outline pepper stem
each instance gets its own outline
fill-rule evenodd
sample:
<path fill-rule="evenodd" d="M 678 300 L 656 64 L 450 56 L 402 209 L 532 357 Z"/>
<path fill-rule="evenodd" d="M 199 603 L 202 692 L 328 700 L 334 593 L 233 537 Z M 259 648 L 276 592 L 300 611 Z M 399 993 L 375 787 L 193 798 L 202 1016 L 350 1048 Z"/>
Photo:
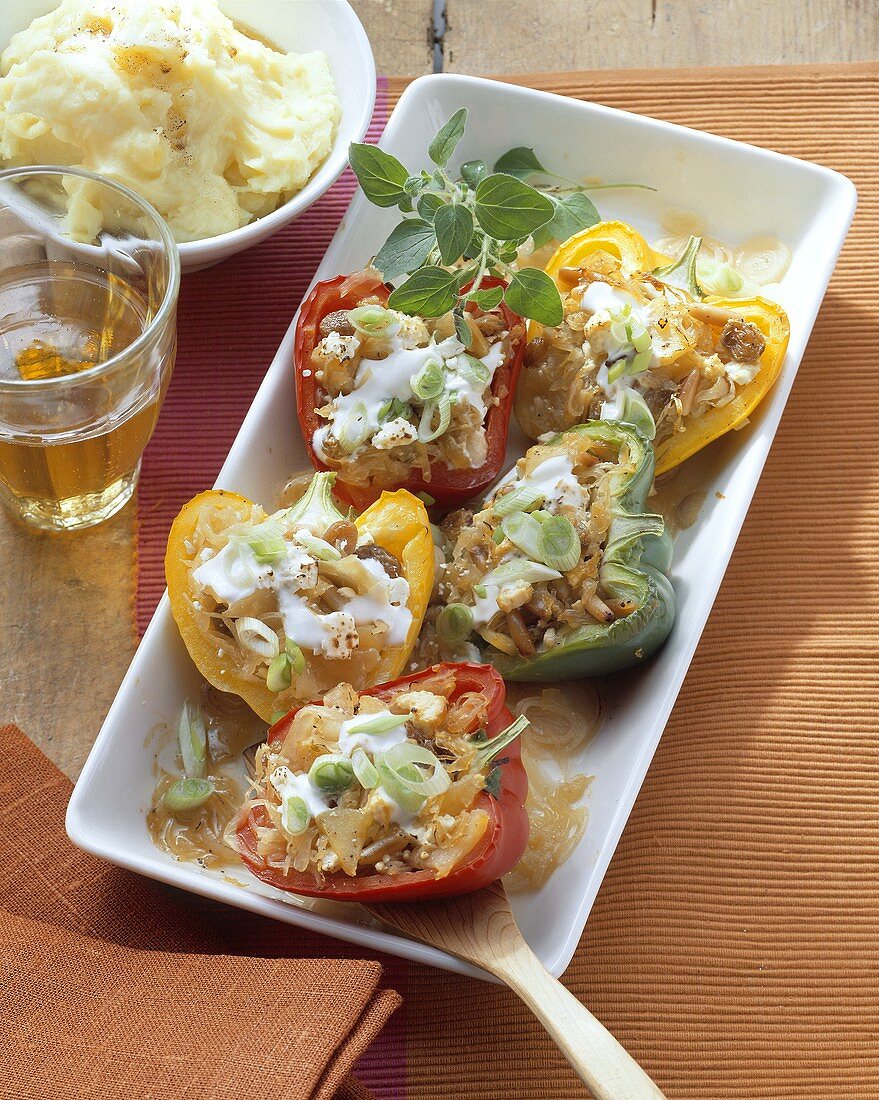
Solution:
<path fill-rule="evenodd" d="M 477 752 L 472 765 L 472 770 L 479 772 L 483 771 L 499 752 L 510 745 L 530 724 L 529 720 L 520 714 L 513 722 L 494 738 L 484 744 Z"/>
<path fill-rule="evenodd" d="M 679 258 L 670 264 L 653 270 L 652 274 L 661 281 L 684 290 L 693 297 L 700 300 L 706 296 L 698 281 L 696 270 L 698 255 L 702 245 L 702 237 L 690 236 L 688 243 Z"/>
<path fill-rule="evenodd" d="M 304 495 L 286 513 L 287 522 L 293 525 L 307 527 L 317 534 L 322 534 L 331 525 L 345 518 L 333 502 L 332 491 L 336 477 L 334 472 L 316 472 Z"/>

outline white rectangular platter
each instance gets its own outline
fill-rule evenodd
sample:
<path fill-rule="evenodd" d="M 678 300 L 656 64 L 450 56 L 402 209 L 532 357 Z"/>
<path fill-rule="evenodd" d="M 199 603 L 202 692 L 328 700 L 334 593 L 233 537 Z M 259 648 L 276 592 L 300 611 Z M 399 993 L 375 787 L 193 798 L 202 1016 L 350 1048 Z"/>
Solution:
<path fill-rule="evenodd" d="M 382 145 L 412 170 L 428 166 L 427 145 L 439 126 L 461 105 L 471 109 L 466 135 L 457 152 L 457 162 L 480 156 L 489 163 L 512 146 L 533 146 L 544 164 L 571 177 L 645 181 L 657 190 L 600 191 L 595 195 L 603 217 L 631 221 L 649 240 L 660 236 L 661 211 L 682 206 L 703 216 L 711 235 L 734 245 L 759 234 L 775 234 L 793 250 L 793 260 L 778 294 L 791 320 L 791 340 L 782 376 L 751 426 L 701 459 L 706 502 L 697 522 L 678 537 L 672 574 L 679 598 L 678 620 L 666 647 L 646 666 L 602 685 L 607 720 L 578 760 L 582 771 L 595 777 L 588 794 L 589 824 L 575 854 L 537 892 L 513 896 L 515 915 L 528 942 L 551 972 L 560 976 L 570 960 L 673 705 L 713 603 L 763 467 L 856 203 L 855 187 L 844 177 L 818 166 L 662 122 L 501 83 L 447 74 L 420 78 L 407 89 L 389 121 Z M 175 886 L 372 948 L 463 973 L 485 975 L 443 953 L 365 923 L 354 910 L 287 899 L 236 870 L 246 889 L 194 865 L 176 862 L 152 845 L 144 822 L 154 783 L 155 747 L 148 741 L 157 724 L 174 721 L 183 701 L 197 692 L 199 679 L 180 640 L 165 595 L 138 650 L 73 793 L 66 821 L 73 842 L 115 863 Z M 217 486 L 244 494 L 271 509 L 288 475 L 308 465 L 296 421 L 291 324 L 217 480 Z M 353 270 L 368 262 L 397 220 L 397 211 L 378 211 L 357 194 L 316 274 L 316 281 Z"/>

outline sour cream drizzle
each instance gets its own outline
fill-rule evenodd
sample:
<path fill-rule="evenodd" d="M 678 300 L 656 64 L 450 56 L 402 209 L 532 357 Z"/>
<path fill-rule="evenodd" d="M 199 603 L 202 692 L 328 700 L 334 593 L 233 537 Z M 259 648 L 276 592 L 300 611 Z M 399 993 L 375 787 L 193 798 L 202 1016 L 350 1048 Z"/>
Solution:
<path fill-rule="evenodd" d="M 365 410 L 364 424 L 366 441 L 371 439 L 382 427 L 379 415 L 384 405 L 393 398 L 404 403 L 424 404 L 412 394 L 411 381 L 427 363 L 438 362 L 445 367 L 447 392 L 476 409 L 483 421 L 487 410 L 486 396 L 495 372 L 505 359 L 501 341 L 494 343 L 481 361 L 489 371 L 489 380 L 481 386 L 460 372 L 458 356 L 465 352 L 464 345 L 453 335 L 437 343 L 432 341 L 425 347 L 410 347 L 406 336 L 396 335 L 389 341 L 391 350 L 383 360 L 361 359 L 357 368 L 354 388 L 350 394 L 340 394 L 333 399 L 330 421 L 314 433 L 313 442 L 318 453 L 323 454 L 322 447 L 328 435 L 339 436 L 357 405 L 361 414 Z M 401 436 L 400 443 L 409 441 Z"/>
<path fill-rule="evenodd" d="M 543 497 L 542 509 L 555 514 L 561 505 L 579 506 L 583 499 L 584 491 L 573 471 L 573 463 L 567 454 L 559 454 L 548 458 L 539 464 L 529 477 L 516 477 L 516 467 L 502 480 L 501 485 L 527 486 L 541 493 Z M 499 611 L 498 598 L 503 586 L 489 583 L 484 585 L 485 596 L 475 595 L 473 607 L 474 624 L 477 628 L 486 625 Z M 527 559 L 517 549 L 504 557 L 503 562 Z"/>
<path fill-rule="evenodd" d="M 309 606 L 307 596 L 318 580 L 318 561 L 290 542 L 284 556 L 269 564 L 258 562 L 251 547 L 243 539 L 233 539 L 212 558 L 198 566 L 191 574 L 195 583 L 209 592 L 219 601 L 231 607 L 262 589 L 274 591 L 286 636 L 302 648 L 329 658 L 344 658 L 359 645 L 358 627 L 386 624 L 385 644 L 395 647 L 404 643 L 413 617 L 408 608 L 409 586 L 404 577 L 391 578 L 379 561 L 369 558 L 360 562 L 364 569 L 375 581 L 364 594 L 352 596 L 339 610 L 327 613 L 316 611 Z"/>
<path fill-rule="evenodd" d="M 617 343 L 610 330 L 611 315 L 626 306 L 630 307 L 632 318 L 649 333 L 652 320 L 648 306 L 640 307 L 632 294 L 597 280 L 589 285 L 581 298 L 581 307 L 592 314 L 584 332 L 590 348 L 609 359 L 628 349 L 630 345 Z M 637 379 L 624 374 L 614 381 L 609 380 L 607 362 L 604 362 L 596 374 L 596 383 L 608 398 L 602 405 L 599 418 L 606 420 L 615 419 L 622 414 L 624 392 L 638 389 Z M 658 360 L 655 344 L 651 333 L 651 341 L 654 345 L 652 367 Z M 600 334 L 600 339 L 594 339 Z"/>

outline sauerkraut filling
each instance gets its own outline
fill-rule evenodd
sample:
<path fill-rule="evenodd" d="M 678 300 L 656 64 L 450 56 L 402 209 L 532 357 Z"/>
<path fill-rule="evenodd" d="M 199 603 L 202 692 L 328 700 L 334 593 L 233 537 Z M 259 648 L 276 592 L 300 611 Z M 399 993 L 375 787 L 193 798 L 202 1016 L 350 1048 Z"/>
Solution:
<path fill-rule="evenodd" d="M 490 646 L 508 655 L 529 658 L 563 644 L 567 635 L 589 621 L 608 624 L 636 610 L 635 602 L 611 597 L 602 587 L 601 564 L 613 517 L 614 480 L 634 470 L 635 462 L 625 442 L 619 446 L 572 432 L 559 441 L 530 448 L 479 511 L 459 510 L 447 516 L 440 526 L 448 547 L 434 606 L 428 612 L 418 651 L 419 660 L 475 658 L 472 637 L 474 633 Z"/>
<path fill-rule="evenodd" d="M 589 257 L 589 268 L 561 268 L 558 277 L 563 286 L 564 321 L 556 329 L 546 329 L 528 345 L 518 415 L 523 429 L 535 438 L 549 431 L 558 432 L 586 419 L 621 419 L 641 425 L 653 418 L 657 446 L 709 411 L 731 403 L 740 389 L 753 381 L 760 368 L 767 341 L 757 326 L 724 309 L 697 301 L 685 290 L 649 274 L 626 272 L 617 258 L 601 251 Z"/>
<path fill-rule="evenodd" d="M 428 481 L 432 462 L 453 469 L 477 469 L 485 463 L 488 451 L 485 426 L 488 411 L 500 399 L 491 393 L 495 372 L 513 353 L 511 344 L 523 334 L 509 331 L 500 312 L 485 312 L 462 319 L 469 334 L 465 345 L 457 331 L 452 312 L 435 319 L 422 319 L 391 310 L 368 298 L 356 308 L 329 313 L 320 324 L 321 339 L 312 354 L 311 363 L 323 402 L 317 413 L 324 422 L 312 436 L 317 455 L 351 484 L 393 485 L 402 482 L 414 468 Z"/>
<path fill-rule="evenodd" d="M 319 884 L 327 874 L 364 875 L 396 875 L 413 871 L 431 871 L 440 879 L 460 867 L 484 838 L 491 816 L 477 798 L 491 784 L 495 756 L 529 724 L 521 717 L 490 741 L 484 730 L 489 702 L 480 692 L 466 692 L 453 700 L 456 684 L 454 673 L 439 670 L 430 678 L 383 692 L 381 698 L 358 694 L 349 684 L 339 684 L 317 704 L 305 706 L 295 714 L 281 743 L 265 743 L 256 752 L 254 791 L 225 835 L 234 848 L 239 824 L 248 819 L 255 830 L 257 852 L 267 866 L 285 873 L 311 871 Z"/>
<path fill-rule="evenodd" d="M 399 561 L 387 550 L 376 545 L 370 535 L 326 505 L 332 474 L 317 474 L 305 496 L 293 507 L 280 510 L 267 517 L 256 505 L 249 521 L 214 527 L 209 515 L 203 517 L 192 538 L 189 592 L 202 633 L 214 641 L 219 657 L 231 656 L 238 675 L 265 684 L 271 692 L 284 693 L 293 685 L 299 698 L 307 698 L 344 678 L 366 683 L 380 662 L 382 652 L 405 643 L 413 617 L 408 604 L 410 589 Z"/>

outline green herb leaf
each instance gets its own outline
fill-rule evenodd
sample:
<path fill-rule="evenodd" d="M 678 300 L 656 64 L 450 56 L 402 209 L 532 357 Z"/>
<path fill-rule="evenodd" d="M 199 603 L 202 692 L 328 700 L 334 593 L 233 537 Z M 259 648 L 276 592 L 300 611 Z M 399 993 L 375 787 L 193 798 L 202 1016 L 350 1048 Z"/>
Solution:
<path fill-rule="evenodd" d="M 429 266 L 415 271 L 403 285 L 392 292 L 388 301 L 389 307 L 407 314 L 425 317 L 439 317 L 453 308 L 457 300 L 458 280 L 456 273 L 451 273 L 439 267 Z"/>
<path fill-rule="evenodd" d="M 539 228 L 532 236 L 532 244 L 535 251 L 550 242 L 555 238 L 549 228 L 552 223 L 550 222 Z"/>
<path fill-rule="evenodd" d="M 513 274 L 505 295 L 505 300 L 510 309 L 521 316 L 551 327 L 559 325 L 563 318 L 563 308 L 559 292 L 552 280 L 545 272 L 532 268 L 527 268 Z"/>
<path fill-rule="evenodd" d="M 459 341 L 468 349 L 473 339 L 473 335 L 465 318 L 456 310 L 454 317 L 454 322 L 456 335 Z"/>
<path fill-rule="evenodd" d="M 502 770 L 500 766 L 495 766 L 484 780 L 484 789 L 490 796 L 496 800 L 500 799 L 500 786 L 502 775 Z"/>
<path fill-rule="evenodd" d="M 480 160 L 472 160 L 464 163 L 461 167 L 461 177 L 471 188 L 476 188 L 481 180 L 488 175 L 488 170 L 484 161 Z"/>
<path fill-rule="evenodd" d="M 494 172 L 507 174 L 520 178 L 525 178 L 536 172 L 546 173 L 547 171 L 536 157 L 533 149 L 526 147 L 516 147 L 503 154 L 494 165 Z"/>
<path fill-rule="evenodd" d="M 436 237 L 433 227 L 427 222 L 420 219 L 406 219 L 395 228 L 375 258 L 374 265 L 382 274 L 385 280 L 392 280 L 404 274 L 408 274 L 420 268 L 427 260 L 436 243 Z"/>
<path fill-rule="evenodd" d="M 409 174 L 405 167 L 394 157 L 374 145 L 353 143 L 349 147 L 349 162 L 367 198 L 375 205 L 382 207 L 392 207 L 409 199 L 405 188 L 409 180 Z"/>
<path fill-rule="evenodd" d="M 469 111 L 465 108 L 461 108 L 452 115 L 435 136 L 428 149 L 428 154 L 431 160 L 441 168 L 446 166 L 460 140 L 463 135 Z"/>
<path fill-rule="evenodd" d="M 477 291 L 468 296 L 468 300 L 475 302 L 480 308 L 486 311 L 496 308 L 504 298 L 504 288 L 499 286 Z"/>
<path fill-rule="evenodd" d="M 484 234 L 477 228 L 474 232 L 469 243 L 465 250 L 464 255 L 466 259 L 473 259 L 481 255 L 482 246 L 485 239 Z"/>
<path fill-rule="evenodd" d="M 443 264 L 451 266 L 462 256 L 473 235 L 473 216 L 464 205 L 445 205 L 437 210 L 434 222 L 436 238 Z"/>
<path fill-rule="evenodd" d="M 552 218 L 555 208 L 549 198 L 510 175 L 495 173 L 482 180 L 476 189 L 474 213 L 479 224 L 486 234 L 500 241 L 515 240 L 529 235 Z"/>
<path fill-rule="evenodd" d="M 575 234 L 596 224 L 601 220 L 598 211 L 590 199 L 581 192 L 572 192 L 550 197 L 555 209 L 554 217 L 540 230 L 548 232 L 556 240 L 565 241 Z"/>
<path fill-rule="evenodd" d="M 428 222 L 432 222 L 437 211 L 445 206 L 446 204 L 441 196 L 434 192 L 427 191 L 420 196 L 416 204 L 417 211 L 421 218 Z"/>
<path fill-rule="evenodd" d="M 478 273 L 479 267 L 475 264 L 469 264 L 450 273 L 456 277 L 456 285 L 459 292 L 464 286 L 473 281 Z"/>

